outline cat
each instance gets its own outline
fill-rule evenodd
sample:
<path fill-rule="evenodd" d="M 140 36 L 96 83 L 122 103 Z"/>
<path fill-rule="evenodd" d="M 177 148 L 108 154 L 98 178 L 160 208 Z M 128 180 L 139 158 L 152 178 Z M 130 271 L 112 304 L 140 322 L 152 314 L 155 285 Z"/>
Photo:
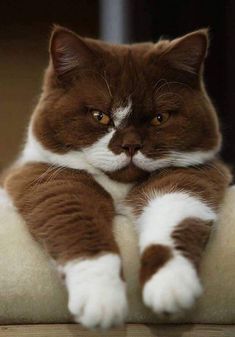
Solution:
<path fill-rule="evenodd" d="M 63 275 L 68 294 L 68 307 L 75 320 L 89 328 L 107 328 L 124 323 L 128 309 L 125 278 L 122 271 L 122 263 L 118 246 L 113 235 L 112 224 L 116 213 L 132 217 L 139 238 L 140 266 L 140 282 L 144 304 L 158 314 L 174 314 L 191 307 L 202 291 L 199 273 L 200 260 L 231 178 L 228 168 L 217 158 L 221 145 L 221 134 L 215 109 L 206 92 L 203 80 L 203 65 L 207 53 L 208 33 L 204 28 L 173 40 L 161 40 L 156 43 L 143 43 L 128 45 L 113 45 L 97 40 L 81 37 L 66 28 L 55 26 L 50 41 L 50 62 L 45 74 L 42 94 L 30 121 L 26 142 L 21 155 L 5 176 L 3 184 L 5 190 L 24 219 L 32 236 L 43 245 Z"/>

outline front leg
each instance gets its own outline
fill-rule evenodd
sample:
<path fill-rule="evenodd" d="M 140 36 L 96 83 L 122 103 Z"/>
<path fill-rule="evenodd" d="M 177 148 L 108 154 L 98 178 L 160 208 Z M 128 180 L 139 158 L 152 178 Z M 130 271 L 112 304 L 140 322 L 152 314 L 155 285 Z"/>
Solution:
<path fill-rule="evenodd" d="M 221 202 L 224 192 L 229 180 L 229 176 L 222 165 L 216 164 L 204 169 L 170 169 L 152 177 L 149 181 L 135 189 L 130 196 L 130 201 L 135 209 L 137 227 L 139 234 L 139 242 L 141 257 L 140 279 L 144 303 L 158 314 L 173 314 L 191 307 L 195 300 L 202 292 L 202 288 L 198 274 L 198 269 L 202 253 L 209 236 L 212 224 L 217 218 L 218 207 Z"/>
<path fill-rule="evenodd" d="M 68 306 L 76 321 L 90 328 L 105 328 L 123 323 L 127 310 L 126 287 L 123 279 L 121 261 L 118 247 L 113 237 L 112 226 L 114 211 L 113 203 L 110 195 L 87 174 L 73 170 L 53 167 L 37 163 L 26 165 L 12 173 L 5 179 L 5 187 L 13 199 L 16 206 L 24 218 L 31 233 L 43 245 L 54 260 L 58 269 L 63 274 L 68 292 Z"/>

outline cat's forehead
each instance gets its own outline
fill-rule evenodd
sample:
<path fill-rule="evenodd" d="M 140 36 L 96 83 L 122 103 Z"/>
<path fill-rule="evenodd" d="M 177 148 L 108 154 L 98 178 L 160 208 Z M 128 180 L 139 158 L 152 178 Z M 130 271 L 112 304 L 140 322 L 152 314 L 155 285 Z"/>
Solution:
<path fill-rule="evenodd" d="M 150 96 L 153 92 L 155 87 L 162 75 L 162 71 L 159 67 L 148 62 L 148 59 L 143 51 L 138 57 L 135 53 L 136 49 L 134 48 L 125 51 L 125 53 L 115 54 L 105 59 L 102 65 L 99 69 L 96 78 L 96 84 L 98 81 L 101 89 L 101 85 L 104 91 L 109 95 L 112 100 L 112 104 L 116 107 L 121 106 L 130 106 L 130 97 L 133 105 L 140 105 L 145 103 L 149 100 Z"/>
<path fill-rule="evenodd" d="M 157 67 L 154 67 L 154 71 L 151 71 L 151 66 L 144 58 L 141 60 L 133 54 L 133 51 L 127 51 L 120 56 L 115 54 L 110 57 L 107 57 L 99 68 L 91 68 L 80 71 L 75 87 L 74 93 L 75 95 L 83 96 L 87 100 L 95 101 L 101 104 L 111 104 L 116 109 L 129 106 L 131 101 L 133 106 L 147 105 L 161 76 L 157 70 Z"/>
<path fill-rule="evenodd" d="M 170 79 L 169 74 L 169 69 L 166 69 L 162 63 L 158 61 L 158 56 L 168 47 L 168 41 L 162 41 L 156 44 L 150 43 L 143 43 L 131 45 L 120 45 L 112 46 L 104 44 L 105 48 L 102 48 L 103 56 L 102 62 L 88 68 L 80 69 L 78 79 L 75 86 L 74 94 L 75 100 L 84 101 L 85 105 L 89 105 L 93 108 L 111 112 L 117 116 L 117 120 L 122 119 L 124 115 L 127 117 L 134 114 L 137 115 L 150 114 L 156 110 L 156 96 L 164 98 L 165 91 L 169 93 L 169 83 Z M 164 105 L 169 103 L 164 101 Z"/>
<path fill-rule="evenodd" d="M 161 67 L 158 63 L 159 56 L 169 47 L 169 41 L 166 40 L 155 43 L 150 42 L 130 44 L 131 45 L 112 45 L 99 41 L 88 39 L 92 49 L 97 53 L 97 60 L 96 71 L 103 72 L 111 83 L 118 83 L 120 88 L 126 85 L 126 89 L 133 90 L 133 84 L 136 88 L 136 82 L 141 81 L 142 85 L 157 78 L 159 74 L 162 71 Z"/>
<path fill-rule="evenodd" d="M 168 90 L 167 85 L 164 85 L 164 83 L 171 81 L 174 75 L 169 68 L 165 66 L 164 62 L 161 61 L 161 55 L 169 44 L 168 41 L 163 41 L 156 44 L 148 43 L 142 43 L 129 46 L 123 49 L 118 47 L 104 61 L 102 69 L 106 77 L 107 82 L 116 97 L 123 99 L 125 96 L 127 100 L 131 96 L 134 103 L 140 105 L 147 102 L 157 87 L 162 86 L 161 91 Z"/>

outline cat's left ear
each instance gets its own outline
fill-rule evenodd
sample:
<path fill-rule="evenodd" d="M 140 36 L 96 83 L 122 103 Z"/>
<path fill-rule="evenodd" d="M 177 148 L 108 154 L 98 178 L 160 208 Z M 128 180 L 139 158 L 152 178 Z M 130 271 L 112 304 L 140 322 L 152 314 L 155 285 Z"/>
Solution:
<path fill-rule="evenodd" d="M 169 46 L 163 54 L 162 57 L 166 59 L 170 64 L 173 68 L 183 71 L 182 70 L 192 74 L 198 74 L 202 68 L 203 63 L 207 53 L 209 37 L 208 39 L 208 29 L 200 29 L 202 30 L 195 31 L 184 36 L 173 40 L 169 44 Z"/>
<path fill-rule="evenodd" d="M 94 56 L 92 51 L 89 47 L 84 38 L 82 38 L 73 32 L 66 28 L 59 26 L 55 26 L 52 32 L 49 50 L 52 63 L 55 72 L 58 78 L 62 79 L 66 77 L 67 78 L 77 69 L 84 67 L 93 62 Z"/>

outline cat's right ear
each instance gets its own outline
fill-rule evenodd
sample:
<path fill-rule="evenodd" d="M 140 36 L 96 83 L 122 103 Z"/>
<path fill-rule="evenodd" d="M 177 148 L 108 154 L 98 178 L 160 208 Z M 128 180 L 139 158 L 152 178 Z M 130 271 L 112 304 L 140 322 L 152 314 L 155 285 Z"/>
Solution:
<path fill-rule="evenodd" d="M 55 73 L 60 80 L 71 75 L 74 71 L 80 67 L 84 67 L 88 61 L 95 57 L 94 56 L 92 51 L 84 40 L 73 32 L 63 27 L 59 26 L 55 26 L 52 32 L 50 42 L 50 46 L 49 50 L 51 59 Z"/>
<path fill-rule="evenodd" d="M 202 30 L 195 31 L 184 36 L 173 40 L 169 44 L 169 46 L 161 56 L 168 62 L 168 64 L 172 67 L 181 71 L 185 71 L 186 73 L 190 73 L 196 75 L 200 74 L 207 52 L 208 44 L 208 29 L 200 29 Z"/>

